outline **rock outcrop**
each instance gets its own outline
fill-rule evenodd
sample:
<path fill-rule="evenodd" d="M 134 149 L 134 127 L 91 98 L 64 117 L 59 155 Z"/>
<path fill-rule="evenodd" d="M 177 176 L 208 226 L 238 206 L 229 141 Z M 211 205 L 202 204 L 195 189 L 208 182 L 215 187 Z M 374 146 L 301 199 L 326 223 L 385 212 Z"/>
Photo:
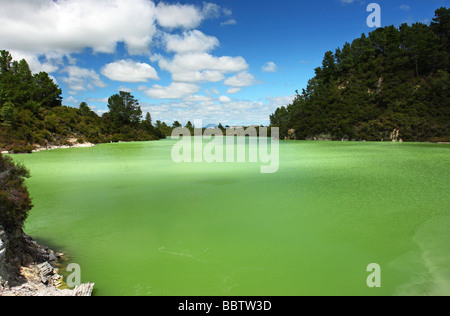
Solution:
<path fill-rule="evenodd" d="M 11 244 L 8 236 L 0 227 L 0 296 L 91 296 L 95 284 L 87 283 L 79 286 L 72 290 L 68 289 L 59 289 L 63 284 L 63 277 L 58 272 L 57 265 L 63 254 L 57 253 L 46 247 L 40 245 L 30 237 L 24 234 L 20 238 L 20 242 L 15 241 Z M 16 245 L 12 250 L 12 244 Z M 18 243 L 21 247 L 16 247 Z"/>

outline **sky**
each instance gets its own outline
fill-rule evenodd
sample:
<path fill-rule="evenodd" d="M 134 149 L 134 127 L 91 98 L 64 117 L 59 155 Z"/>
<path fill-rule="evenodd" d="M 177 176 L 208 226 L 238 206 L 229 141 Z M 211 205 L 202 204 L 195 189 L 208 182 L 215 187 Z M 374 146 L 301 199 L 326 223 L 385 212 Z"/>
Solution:
<path fill-rule="evenodd" d="M 374 30 L 367 23 L 369 3 L 375 2 L 381 6 L 381 26 L 431 22 L 437 8 L 449 6 L 450 0 L 258 0 L 182 0 L 178 1 L 120 0 L 0 0 L 0 49 L 9 50 L 16 60 L 26 58 L 33 72 L 47 71 L 63 90 L 63 105 L 78 107 L 81 102 L 85 102 L 100 115 L 108 111 L 107 102 L 109 97 L 122 91 L 130 92 L 139 102 L 144 114 L 150 111 L 153 121 L 160 120 L 170 124 L 176 120 L 184 124 L 188 121 L 202 120 L 203 124 L 246 125 L 269 124 L 269 117 L 279 106 L 291 104 L 296 90 L 302 91 L 314 74 L 314 69 L 320 66 L 325 53 Z"/>

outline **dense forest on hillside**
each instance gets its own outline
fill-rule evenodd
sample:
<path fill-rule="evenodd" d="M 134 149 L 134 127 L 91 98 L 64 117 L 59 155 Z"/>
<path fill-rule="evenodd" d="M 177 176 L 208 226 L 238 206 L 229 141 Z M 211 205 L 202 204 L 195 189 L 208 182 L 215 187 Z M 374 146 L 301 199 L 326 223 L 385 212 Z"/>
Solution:
<path fill-rule="evenodd" d="M 155 140 L 165 137 L 161 131 L 153 126 L 150 114 L 142 121 L 142 112 L 138 102 L 130 93 L 124 92 L 111 96 L 108 101 L 109 112 L 100 117 L 84 102 L 77 108 L 63 106 L 61 96 L 62 92 L 46 72 L 33 75 L 26 60 L 14 61 L 10 53 L 6 51 L 0 51 L 0 149 L 17 153 L 30 152 L 37 147 L 44 147 L 54 145 L 71 145 L 86 142 L 97 143 L 127 141 L 142 141 Z"/>
<path fill-rule="evenodd" d="M 271 118 L 271 125 L 280 127 L 280 139 L 319 139 L 380 141 L 385 140 L 422 141 L 450 141 L 449 123 L 450 119 L 450 77 L 449 73 L 450 59 L 450 10 L 446 8 L 439 8 L 431 24 L 416 23 L 412 25 L 403 24 L 398 28 L 392 26 L 380 28 L 345 45 L 334 52 L 326 51 L 322 66 L 315 69 L 316 76 L 309 81 L 307 86 L 289 106 L 278 108 Z"/>

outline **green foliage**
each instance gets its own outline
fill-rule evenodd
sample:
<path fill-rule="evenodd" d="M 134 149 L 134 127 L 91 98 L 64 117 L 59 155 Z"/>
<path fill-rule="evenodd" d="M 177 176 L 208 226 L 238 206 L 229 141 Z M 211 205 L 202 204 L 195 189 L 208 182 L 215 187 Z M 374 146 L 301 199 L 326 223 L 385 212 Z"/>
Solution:
<path fill-rule="evenodd" d="M 9 102 L 7 102 L 3 104 L 3 105 L 0 109 L 0 117 L 4 122 L 5 124 L 9 126 L 14 125 L 14 124 L 16 120 L 17 111 L 13 103 Z"/>
<path fill-rule="evenodd" d="M 43 72 L 33 75 L 26 61 L 13 61 L 11 54 L 6 51 L 0 51 L 0 139 L 2 149 L 16 153 L 30 153 L 36 146 L 61 145 L 73 144 L 68 139 L 75 139 L 79 142 L 85 141 L 95 143 L 99 143 L 115 141 L 142 141 L 155 140 L 165 137 L 164 133 L 158 128 L 154 128 L 151 123 L 151 117 L 148 112 L 146 120 L 141 122 L 142 112 L 138 102 L 130 93 L 124 92 L 109 97 L 108 106 L 111 111 L 100 117 L 91 110 L 87 103 L 82 102 L 78 109 L 70 107 L 62 106 L 61 90 L 53 81 L 48 74 Z"/>
<path fill-rule="evenodd" d="M 120 95 L 116 94 L 112 96 L 108 99 L 109 116 L 113 123 L 114 128 L 119 129 L 124 125 L 135 125 L 139 123 L 141 119 L 142 113 L 141 109 L 137 100 L 128 92 L 120 91 Z"/>
<path fill-rule="evenodd" d="M 29 171 L 21 165 L 16 165 L 10 157 L 6 157 L 0 154 L 0 225 L 10 234 L 22 229 L 24 223 L 28 216 L 28 212 L 31 210 L 32 206 L 28 191 L 24 183 L 25 179 L 30 176 Z"/>
<path fill-rule="evenodd" d="M 316 76 L 309 81 L 307 87 L 296 98 L 292 104 L 279 108 L 270 116 L 271 124 L 280 128 L 280 138 L 351 140 L 391 140 L 393 131 L 399 130 L 399 138 L 405 141 L 449 141 L 450 106 L 449 97 L 450 79 L 448 68 L 450 56 L 449 45 L 449 9 L 441 8 L 436 11 L 436 16 L 430 26 L 419 23 L 410 26 L 404 24 L 398 29 L 392 26 L 378 29 L 353 41 L 336 50 L 334 54 L 330 51 L 326 52 L 322 66 L 316 69 Z"/>

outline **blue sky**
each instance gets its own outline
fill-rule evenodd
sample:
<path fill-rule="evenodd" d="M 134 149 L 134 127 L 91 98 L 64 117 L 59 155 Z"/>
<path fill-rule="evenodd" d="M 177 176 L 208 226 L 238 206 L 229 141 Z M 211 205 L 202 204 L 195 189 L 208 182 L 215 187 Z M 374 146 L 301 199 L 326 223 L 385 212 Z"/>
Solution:
<path fill-rule="evenodd" d="M 385 0 L 375 1 L 353 0 L 316 0 L 312 1 L 276 0 L 161 1 L 139 0 L 0 0 L 0 21 L 3 26 L 0 31 L 0 49 L 10 50 L 15 59 L 26 58 L 34 72 L 47 71 L 63 89 L 64 105 L 77 107 L 84 100 L 100 115 L 107 110 L 107 98 L 120 90 L 129 91 L 139 100 L 144 113 L 150 110 L 153 120 L 186 122 L 201 119 L 205 125 L 220 122 L 231 125 L 268 124 L 270 115 L 278 106 L 290 104 L 296 91 L 305 88 L 308 80 L 314 76 L 314 68 L 320 66 L 324 53 L 373 30 L 366 25 L 368 3 L 375 2 L 380 5 L 382 26 L 419 22 L 430 23 L 436 9 L 449 4 L 449 0 Z"/>

